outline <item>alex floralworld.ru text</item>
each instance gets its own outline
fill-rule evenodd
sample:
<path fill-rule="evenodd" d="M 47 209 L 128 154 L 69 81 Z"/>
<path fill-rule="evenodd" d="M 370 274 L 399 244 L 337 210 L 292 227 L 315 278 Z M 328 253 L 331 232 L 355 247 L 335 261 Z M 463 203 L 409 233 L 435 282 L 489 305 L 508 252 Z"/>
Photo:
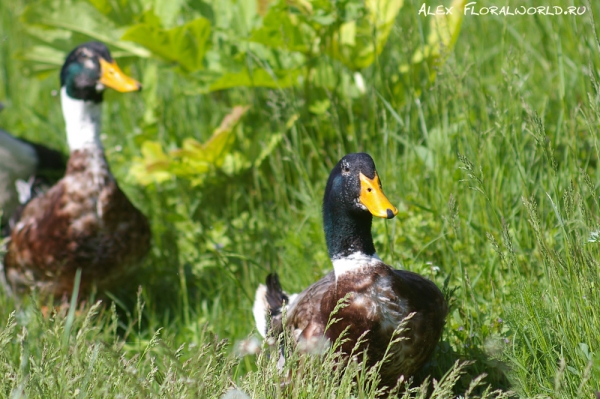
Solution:
<path fill-rule="evenodd" d="M 554 6 L 543 6 L 530 7 L 520 6 L 515 7 L 507 6 L 491 6 L 481 7 L 477 6 L 477 2 L 471 2 L 466 4 L 462 11 L 465 16 L 501 15 L 505 16 L 522 15 L 546 15 L 550 16 L 567 15 L 584 15 L 588 9 L 584 6 L 577 7 L 573 6 L 566 7 Z M 420 15 L 428 16 L 445 15 L 452 15 L 456 11 L 453 6 L 447 7 L 442 5 L 434 6 L 429 6 L 424 2 L 417 13 Z"/>

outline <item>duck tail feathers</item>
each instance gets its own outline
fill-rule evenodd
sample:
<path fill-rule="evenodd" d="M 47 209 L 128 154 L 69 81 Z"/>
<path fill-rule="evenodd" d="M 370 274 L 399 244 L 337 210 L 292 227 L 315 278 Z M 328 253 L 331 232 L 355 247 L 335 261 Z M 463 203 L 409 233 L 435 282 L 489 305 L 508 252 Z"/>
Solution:
<path fill-rule="evenodd" d="M 283 307 L 289 305 L 289 296 L 282 290 L 277 273 L 270 273 L 266 279 L 266 285 L 260 284 L 256 292 L 253 308 L 253 313 L 257 329 L 262 336 L 266 338 L 268 331 L 272 327 L 278 330 L 281 323 L 281 316 L 283 311 Z"/>
<path fill-rule="evenodd" d="M 283 291 L 277 273 L 272 273 L 267 276 L 266 281 L 266 299 L 271 317 L 276 317 L 281 315 L 284 304 L 289 304 L 289 298 L 287 294 Z"/>

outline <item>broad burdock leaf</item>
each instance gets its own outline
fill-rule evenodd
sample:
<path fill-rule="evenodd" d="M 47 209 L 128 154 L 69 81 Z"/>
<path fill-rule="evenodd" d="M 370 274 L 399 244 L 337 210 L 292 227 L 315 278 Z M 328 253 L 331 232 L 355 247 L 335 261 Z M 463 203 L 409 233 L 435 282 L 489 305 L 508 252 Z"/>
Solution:
<path fill-rule="evenodd" d="M 183 25 L 175 27 L 171 29 L 165 29 L 155 23 L 151 23 L 147 22 L 135 25 L 128 29 L 122 37 L 123 40 L 135 42 L 143 46 L 149 50 L 154 54 L 168 61 L 175 62 L 186 72 L 191 72 L 202 69 L 202 64 L 204 57 L 209 45 L 208 40 L 210 36 L 210 22 L 205 18 L 199 17 Z"/>

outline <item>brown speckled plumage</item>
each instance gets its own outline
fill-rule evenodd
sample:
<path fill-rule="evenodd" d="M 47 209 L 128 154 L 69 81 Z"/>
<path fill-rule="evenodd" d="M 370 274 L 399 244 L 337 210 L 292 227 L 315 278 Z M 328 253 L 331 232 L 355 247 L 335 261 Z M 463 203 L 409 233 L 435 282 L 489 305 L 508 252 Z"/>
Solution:
<path fill-rule="evenodd" d="M 334 272 L 330 273 L 298 295 L 286 311 L 287 323 L 297 341 L 316 342 L 323 336 L 334 342 L 347 327 L 348 341 L 342 345 L 342 351 L 347 354 L 351 353 L 359 337 L 366 331 L 368 366 L 383 358 L 385 351 L 395 329 L 405 317 L 414 312 L 414 316 L 407 321 L 406 329 L 402 334 L 403 339 L 393 346 L 390 360 L 381 370 L 382 385 L 393 386 L 401 375 L 409 377 L 419 371 L 431 356 L 442 334 L 445 318 L 448 311 L 446 302 L 443 295 L 434 283 L 418 274 L 403 270 L 396 270 L 383 263 L 355 273 L 339 276 L 337 283 Z M 347 306 L 338 311 L 333 317 L 342 319 L 325 331 L 329 318 L 337 303 L 348 294 Z M 282 331 L 282 314 L 272 318 L 273 333 L 279 335 Z"/>
<path fill-rule="evenodd" d="M 118 186 L 110 171 L 101 148 L 72 151 L 65 176 L 42 197 L 35 198 L 28 203 L 12 233 L 5 259 L 5 270 L 10 285 L 18 291 L 35 286 L 43 295 L 53 295 L 56 299 L 71 293 L 77 268 L 82 270 L 81 288 L 84 293 L 95 283 L 102 287 L 109 284 L 141 261 L 150 248 L 150 231 L 147 219 L 127 198 Z"/>

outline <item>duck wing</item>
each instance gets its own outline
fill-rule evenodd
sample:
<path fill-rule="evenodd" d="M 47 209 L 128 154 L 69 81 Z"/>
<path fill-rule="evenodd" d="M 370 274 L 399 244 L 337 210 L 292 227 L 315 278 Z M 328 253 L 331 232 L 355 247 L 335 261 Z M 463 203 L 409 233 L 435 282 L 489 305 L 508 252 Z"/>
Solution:
<path fill-rule="evenodd" d="M 448 313 L 448 306 L 443 294 L 437 286 L 430 280 L 416 273 L 405 270 L 390 269 L 395 276 L 397 281 L 393 284 L 397 297 L 404 298 L 408 301 L 411 312 L 417 312 L 423 319 L 427 321 L 428 329 L 441 332 L 443 328 L 445 318 Z"/>
<path fill-rule="evenodd" d="M 310 340 L 323 337 L 328 321 L 329 315 L 324 315 L 321 308 L 324 295 L 335 288 L 336 280 L 334 272 L 331 272 L 322 278 L 297 295 L 288 307 L 286 314 L 286 325 L 292 329 L 293 335 L 296 341 L 303 339 Z"/>
<path fill-rule="evenodd" d="M 335 276 L 333 271 L 298 294 L 289 295 L 282 290 L 278 275 L 274 273 L 267 275 L 266 285 L 261 284 L 257 290 L 253 310 L 255 320 L 258 331 L 265 337 L 269 331 L 277 338 L 283 331 L 283 320 L 285 314 L 285 324 L 292 329 L 296 342 L 302 336 L 306 338 L 319 337 L 323 335 L 327 320 L 323 321 L 321 313 L 321 303 L 324 295 L 335 283 Z"/>

